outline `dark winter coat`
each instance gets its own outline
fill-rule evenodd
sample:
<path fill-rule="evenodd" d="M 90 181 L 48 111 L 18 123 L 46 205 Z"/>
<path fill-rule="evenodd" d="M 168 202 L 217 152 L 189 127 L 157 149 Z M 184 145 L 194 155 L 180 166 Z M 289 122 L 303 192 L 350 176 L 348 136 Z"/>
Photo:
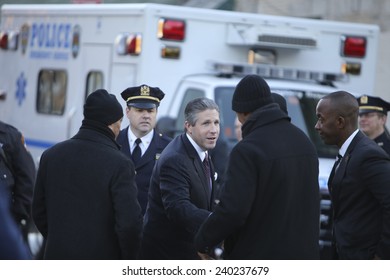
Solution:
<path fill-rule="evenodd" d="M 137 191 L 134 179 L 135 172 L 133 163 L 120 152 L 119 146 L 114 139 L 114 134 L 106 128 L 100 128 L 94 124 L 88 125 L 84 124 L 74 137 L 56 145 L 44 152 L 40 161 L 33 202 L 33 216 L 37 227 L 46 240 L 45 259 L 135 259 L 139 249 L 142 226 L 142 220 L 141 209 L 137 200 Z"/>
<path fill-rule="evenodd" d="M 7 190 L 10 207 L 13 215 L 17 224 L 20 225 L 22 220 L 29 221 L 31 214 L 31 205 L 36 174 L 35 165 L 31 156 L 24 145 L 24 140 L 22 134 L 14 127 L 0 121 L 0 174 L 0 178 Z"/>
<path fill-rule="evenodd" d="M 242 127 L 243 138 L 232 150 L 227 170 L 226 184 L 222 190 L 219 203 L 214 211 L 201 227 L 196 237 L 195 242 L 197 249 L 202 252 L 210 251 L 212 247 L 223 241 L 225 250 L 224 259 L 319 259 L 318 241 L 319 237 L 319 203 L 318 160 L 315 147 L 304 133 L 290 122 L 289 117 L 283 113 L 276 104 L 271 104 L 254 111 Z"/>

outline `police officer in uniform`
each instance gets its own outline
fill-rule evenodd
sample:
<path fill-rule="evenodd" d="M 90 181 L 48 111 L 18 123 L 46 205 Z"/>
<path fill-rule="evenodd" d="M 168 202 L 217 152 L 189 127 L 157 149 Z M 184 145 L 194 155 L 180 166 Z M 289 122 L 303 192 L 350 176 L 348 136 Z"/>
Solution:
<path fill-rule="evenodd" d="M 165 94 L 158 87 L 152 87 L 143 84 L 143 85 L 125 89 L 121 94 L 127 105 L 126 110 L 126 115 L 130 122 L 129 126 L 122 130 L 118 136 L 117 141 L 121 146 L 121 151 L 132 159 L 135 165 L 136 171 L 136 181 L 138 189 L 138 200 L 141 206 L 143 215 L 145 213 L 148 200 L 149 181 L 156 161 L 159 157 L 161 153 L 172 139 L 155 131 L 157 113 L 159 105 Z"/>
<path fill-rule="evenodd" d="M 0 121 L 0 179 L 7 188 L 8 197 L 11 212 L 16 223 L 21 228 L 25 241 L 26 241 L 31 218 L 31 206 L 36 173 L 35 166 L 31 154 L 27 151 L 22 134 L 14 127 L 10 125 Z"/>
<path fill-rule="evenodd" d="M 358 98 L 359 108 L 359 122 L 360 130 L 366 134 L 369 138 L 373 140 L 381 147 L 390 155 L 390 137 L 388 133 L 385 129 L 385 125 L 387 120 L 387 113 L 390 109 L 390 103 L 389 103 L 378 97 L 364 95 Z"/>

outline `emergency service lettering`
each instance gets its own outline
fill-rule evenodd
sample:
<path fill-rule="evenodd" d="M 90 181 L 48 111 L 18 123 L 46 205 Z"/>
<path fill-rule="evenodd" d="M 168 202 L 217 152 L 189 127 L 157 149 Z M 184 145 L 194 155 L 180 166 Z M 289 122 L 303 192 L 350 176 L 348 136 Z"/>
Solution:
<path fill-rule="evenodd" d="M 57 25 L 56 23 L 52 24 L 48 23 L 47 24 L 41 23 L 39 24 L 35 23 L 32 25 L 30 47 L 49 48 L 61 48 L 66 49 L 70 47 L 71 36 L 71 24 L 67 23 L 62 23 Z"/>
<path fill-rule="evenodd" d="M 31 27 L 29 45 L 31 49 L 30 52 L 30 58 L 42 60 L 68 60 L 72 46 L 72 27 L 70 23 L 33 23 Z"/>

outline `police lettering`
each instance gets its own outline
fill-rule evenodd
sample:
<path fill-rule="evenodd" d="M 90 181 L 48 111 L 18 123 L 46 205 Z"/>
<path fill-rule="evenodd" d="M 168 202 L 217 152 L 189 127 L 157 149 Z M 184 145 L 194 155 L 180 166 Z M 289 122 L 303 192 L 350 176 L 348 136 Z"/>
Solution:
<path fill-rule="evenodd" d="M 48 23 L 33 23 L 31 30 L 31 36 L 30 45 L 31 47 L 48 48 L 61 48 L 66 49 L 70 47 L 71 43 L 71 24 L 67 23 L 54 24 Z"/>

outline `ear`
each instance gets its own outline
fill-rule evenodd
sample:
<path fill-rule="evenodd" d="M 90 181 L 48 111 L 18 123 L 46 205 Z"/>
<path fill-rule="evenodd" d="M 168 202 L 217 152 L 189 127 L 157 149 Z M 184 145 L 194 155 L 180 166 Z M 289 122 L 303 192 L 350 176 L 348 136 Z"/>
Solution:
<path fill-rule="evenodd" d="M 383 124 L 384 126 L 387 122 L 387 115 L 385 115 L 383 114 L 380 118 L 382 126 Z"/>
<path fill-rule="evenodd" d="M 244 124 L 251 114 L 252 113 L 242 113 L 242 120 L 243 118 L 242 124 Z"/>
<path fill-rule="evenodd" d="M 187 131 L 190 135 L 192 132 L 192 126 L 190 125 L 188 121 L 185 121 L 184 125 L 185 127 L 185 131 Z"/>
<path fill-rule="evenodd" d="M 243 124 L 244 124 L 250 115 L 252 113 L 237 113 L 237 115 L 242 125 Z"/>
<path fill-rule="evenodd" d="M 346 126 L 346 122 L 344 117 L 342 116 L 338 116 L 336 120 L 337 127 L 340 128 L 344 128 Z"/>

